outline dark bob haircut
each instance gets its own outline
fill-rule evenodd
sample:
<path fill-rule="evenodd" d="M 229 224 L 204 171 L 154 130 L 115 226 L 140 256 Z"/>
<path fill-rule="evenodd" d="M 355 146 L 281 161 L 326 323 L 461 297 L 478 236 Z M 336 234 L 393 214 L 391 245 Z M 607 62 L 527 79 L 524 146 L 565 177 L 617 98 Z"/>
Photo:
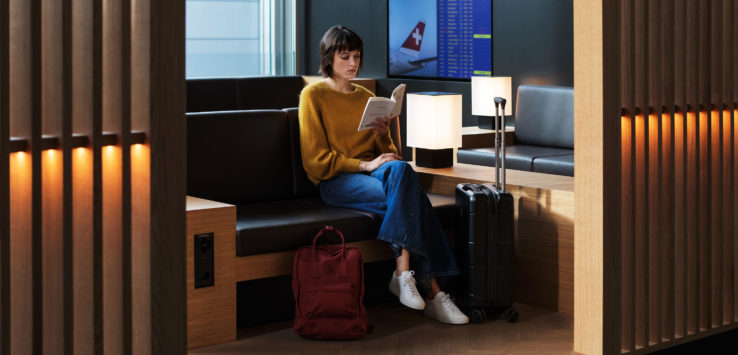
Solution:
<path fill-rule="evenodd" d="M 335 52 L 360 50 L 360 55 L 359 70 L 363 62 L 363 43 L 360 37 L 354 32 L 346 27 L 337 25 L 330 28 L 322 37 L 320 45 L 320 50 L 321 62 L 319 71 L 323 77 L 332 77 L 334 73 L 332 66 Z"/>

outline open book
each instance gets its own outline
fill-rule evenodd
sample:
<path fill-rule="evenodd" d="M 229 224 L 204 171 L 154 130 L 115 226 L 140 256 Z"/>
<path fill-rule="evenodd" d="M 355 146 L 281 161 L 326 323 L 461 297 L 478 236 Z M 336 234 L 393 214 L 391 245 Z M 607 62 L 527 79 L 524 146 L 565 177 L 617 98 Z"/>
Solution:
<path fill-rule="evenodd" d="M 371 123 L 375 121 L 378 118 L 383 118 L 387 116 L 391 118 L 397 116 L 401 113 L 403 100 L 405 92 L 406 84 L 400 84 L 392 92 L 391 98 L 379 97 L 371 97 L 368 101 L 362 116 L 358 129 L 360 131 L 372 128 Z"/>

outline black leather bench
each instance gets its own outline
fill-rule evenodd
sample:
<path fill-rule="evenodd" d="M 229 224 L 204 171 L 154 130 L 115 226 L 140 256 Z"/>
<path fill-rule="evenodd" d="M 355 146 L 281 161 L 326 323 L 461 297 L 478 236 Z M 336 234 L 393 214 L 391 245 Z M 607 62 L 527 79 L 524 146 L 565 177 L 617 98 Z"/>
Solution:
<path fill-rule="evenodd" d="M 332 225 L 343 231 L 347 242 L 375 239 L 380 225 L 380 219 L 372 213 L 353 209 L 332 207 L 321 202 L 317 188 L 308 180 L 302 165 L 299 138 L 299 127 L 296 108 L 280 110 L 255 110 L 191 113 L 187 113 L 187 187 L 188 195 L 237 205 L 236 255 L 244 256 L 294 250 L 311 242 L 314 235 L 325 225 Z M 450 196 L 430 195 L 431 200 L 444 226 L 451 230 L 454 226 L 455 214 L 454 198 Z"/>
<path fill-rule="evenodd" d="M 574 176 L 574 93 L 572 87 L 543 86 L 523 85 L 518 88 L 515 118 L 514 144 L 506 146 L 506 167 L 511 169 L 570 176 Z M 494 166 L 495 162 L 495 155 L 494 148 L 476 148 L 474 149 L 459 149 L 457 158 L 458 162 L 477 165 Z"/>

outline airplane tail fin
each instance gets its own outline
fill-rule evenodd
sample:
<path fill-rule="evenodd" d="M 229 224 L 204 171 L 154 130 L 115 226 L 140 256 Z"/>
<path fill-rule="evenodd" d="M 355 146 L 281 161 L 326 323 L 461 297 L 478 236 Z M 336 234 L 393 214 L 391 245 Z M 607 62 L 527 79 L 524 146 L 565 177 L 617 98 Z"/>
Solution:
<path fill-rule="evenodd" d="M 419 55 L 420 48 L 422 43 L 424 30 L 426 25 L 425 21 L 421 19 L 411 31 L 407 38 L 401 47 L 400 51 L 406 54 L 416 57 Z"/>

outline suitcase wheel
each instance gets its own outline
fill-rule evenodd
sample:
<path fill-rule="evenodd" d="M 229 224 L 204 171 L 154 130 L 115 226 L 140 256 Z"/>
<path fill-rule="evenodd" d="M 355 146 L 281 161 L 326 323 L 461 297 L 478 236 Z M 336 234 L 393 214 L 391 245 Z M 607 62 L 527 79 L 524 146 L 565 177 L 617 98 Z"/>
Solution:
<path fill-rule="evenodd" d="M 510 323 L 514 323 L 518 321 L 519 317 L 517 310 L 513 307 L 507 309 L 504 313 L 505 319 Z"/>
<path fill-rule="evenodd" d="M 486 318 L 486 313 L 484 310 L 475 308 L 469 312 L 469 318 L 470 322 L 476 324 L 480 324 L 484 322 Z"/>

